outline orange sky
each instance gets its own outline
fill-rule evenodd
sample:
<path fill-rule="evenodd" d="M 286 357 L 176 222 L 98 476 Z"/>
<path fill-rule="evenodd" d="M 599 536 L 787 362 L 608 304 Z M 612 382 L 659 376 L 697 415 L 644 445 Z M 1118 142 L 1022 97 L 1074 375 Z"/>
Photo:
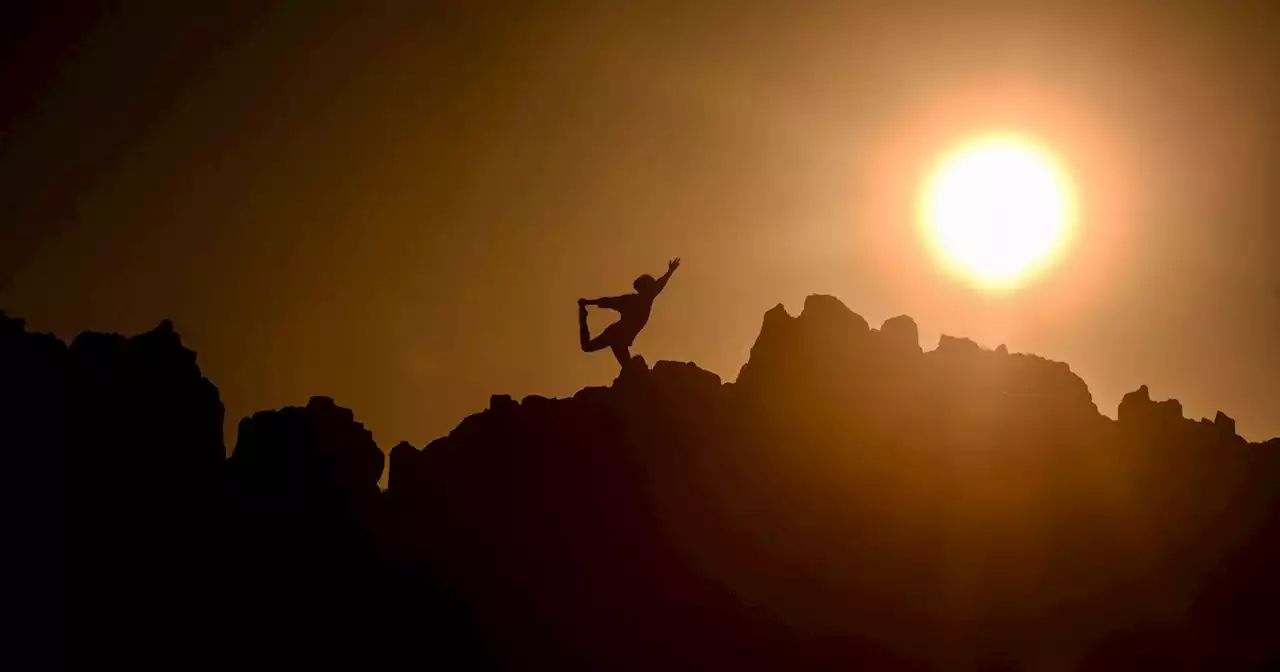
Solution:
<path fill-rule="evenodd" d="M 1250 440 L 1280 435 L 1280 130 L 1280 19 L 1274 9 L 1127 7 L 1011 9 L 871 3 L 778 3 L 768 12 L 739 2 L 512 3 L 505 13 L 454 2 L 413 10 L 316 2 L 197 13 L 187 7 L 72 12 L 34 10 L 7 22 L 0 155 L 0 196 L 6 243 L 0 246 L 0 307 L 67 338 L 83 328 L 136 332 L 170 316 L 223 394 L 230 429 L 244 414 L 325 394 L 354 409 L 385 449 L 403 438 L 422 445 L 485 405 L 491 393 L 562 395 L 611 380 L 617 366 L 609 354 L 578 352 L 575 299 L 624 292 L 639 272 L 660 273 L 672 255 L 685 260 L 634 349 L 649 359 L 692 360 L 730 380 L 744 361 L 765 310 L 781 301 L 796 310 L 808 293 L 833 293 L 873 323 L 904 312 L 916 317 L 927 349 L 943 332 L 1066 361 L 1088 382 L 1101 409 L 1112 416 L 1121 394 L 1146 383 L 1157 398 L 1177 397 L 1192 418 L 1227 411 Z M 1002 299 L 975 293 L 941 272 L 915 237 L 914 200 L 931 162 L 957 142 L 993 128 L 1029 133 L 1061 155 L 1078 183 L 1080 226 L 1076 249 L 1038 282 Z"/>

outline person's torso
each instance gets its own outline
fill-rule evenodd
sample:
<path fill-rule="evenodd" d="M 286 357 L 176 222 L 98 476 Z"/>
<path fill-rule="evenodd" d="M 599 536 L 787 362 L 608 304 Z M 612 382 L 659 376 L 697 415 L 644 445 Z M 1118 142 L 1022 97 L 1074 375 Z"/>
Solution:
<path fill-rule="evenodd" d="M 647 323 L 655 295 L 634 294 L 626 296 L 626 301 L 622 306 L 620 311 L 621 315 L 620 323 L 636 331 L 640 330 Z"/>

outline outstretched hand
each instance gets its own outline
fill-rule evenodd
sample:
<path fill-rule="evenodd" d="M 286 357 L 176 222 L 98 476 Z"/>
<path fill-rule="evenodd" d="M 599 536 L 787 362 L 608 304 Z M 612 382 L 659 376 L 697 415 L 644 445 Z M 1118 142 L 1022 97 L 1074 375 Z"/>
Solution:
<path fill-rule="evenodd" d="M 681 262 L 680 258 L 678 257 L 669 261 L 669 272 L 676 270 L 679 266 Z"/>

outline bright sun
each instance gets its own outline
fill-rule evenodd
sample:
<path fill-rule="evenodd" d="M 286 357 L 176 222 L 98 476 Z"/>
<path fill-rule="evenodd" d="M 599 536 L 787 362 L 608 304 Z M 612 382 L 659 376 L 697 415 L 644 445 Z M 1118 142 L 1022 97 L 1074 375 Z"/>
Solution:
<path fill-rule="evenodd" d="M 927 242 L 949 267 L 985 289 L 1008 290 L 1051 263 L 1069 242 L 1074 216 L 1073 194 L 1069 178 L 1047 151 L 1027 139 L 1009 135 L 987 136 L 964 144 L 943 158 L 928 181 L 922 204 L 921 222 Z"/>

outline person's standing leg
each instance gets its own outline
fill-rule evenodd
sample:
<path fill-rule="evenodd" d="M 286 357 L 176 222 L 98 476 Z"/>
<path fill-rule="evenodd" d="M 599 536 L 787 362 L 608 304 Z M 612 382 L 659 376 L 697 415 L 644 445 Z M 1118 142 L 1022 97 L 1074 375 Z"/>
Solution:
<path fill-rule="evenodd" d="M 586 304 L 581 300 L 579 300 L 578 307 L 578 313 L 580 336 L 580 343 L 581 347 L 584 352 L 589 352 L 590 340 L 590 336 L 587 321 L 588 314 Z"/>
<path fill-rule="evenodd" d="M 621 368 L 625 369 L 630 365 L 631 357 L 628 344 L 616 342 L 609 345 L 611 349 L 617 359 Z"/>

